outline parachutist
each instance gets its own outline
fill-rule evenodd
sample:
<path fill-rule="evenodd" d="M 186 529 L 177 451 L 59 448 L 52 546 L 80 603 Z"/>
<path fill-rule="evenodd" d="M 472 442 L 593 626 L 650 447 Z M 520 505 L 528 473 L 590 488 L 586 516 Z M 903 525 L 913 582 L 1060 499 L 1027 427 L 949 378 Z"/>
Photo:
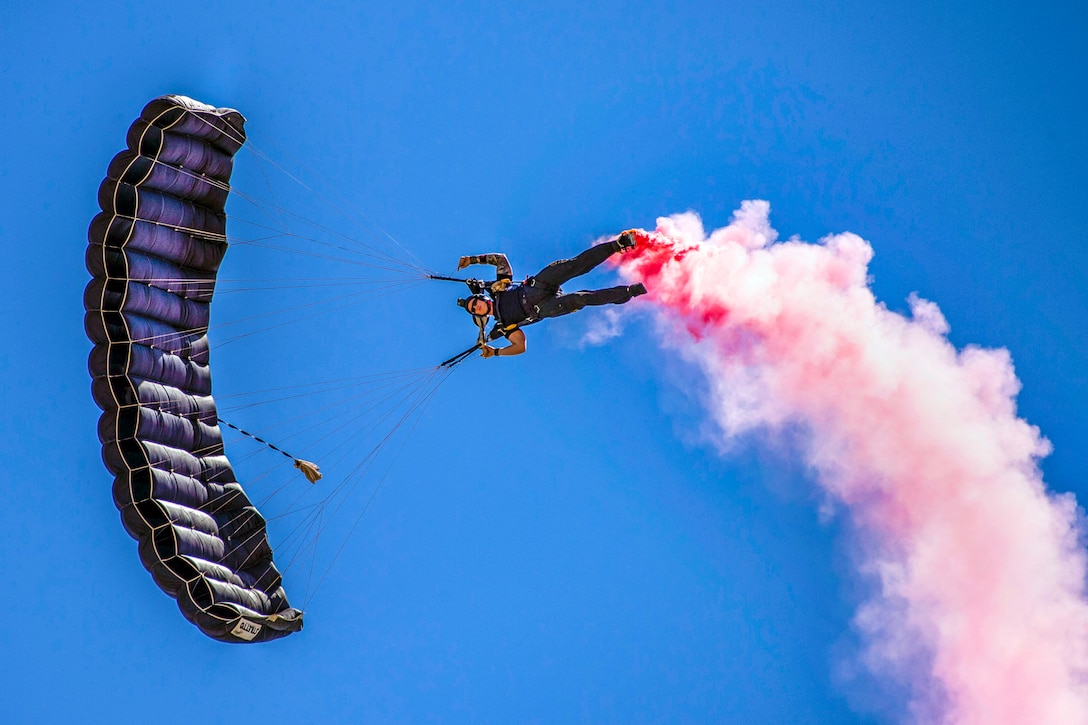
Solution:
<path fill-rule="evenodd" d="M 496 280 L 490 283 L 468 280 L 472 296 L 457 302 L 472 316 L 480 331 L 478 343 L 484 358 L 518 355 L 526 351 L 526 338 L 522 327 L 546 318 L 557 317 L 575 312 L 587 306 L 610 304 L 624 304 L 634 297 L 647 293 L 643 283 L 596 290 L 563 293 L 560 286 L 574 278 L 586 274 L 614 254 L 630 251 L 636 243 L 634 234 L 627 230 L 613 241 L 589 248 L 573 258 L 554 262 L 521 283 L 513 283 L 511 267 L 505 255 L 500 253 L 464 256 L 459 259 L 459 270 L 474 264 L 486 264 L 496 267 Z M 511 345 L 501 348 L 493 347 L 485 343 L 505 336 Z M 489 333 L 485 333 L 485 326 L 493 315 L 496 323 Z"/>

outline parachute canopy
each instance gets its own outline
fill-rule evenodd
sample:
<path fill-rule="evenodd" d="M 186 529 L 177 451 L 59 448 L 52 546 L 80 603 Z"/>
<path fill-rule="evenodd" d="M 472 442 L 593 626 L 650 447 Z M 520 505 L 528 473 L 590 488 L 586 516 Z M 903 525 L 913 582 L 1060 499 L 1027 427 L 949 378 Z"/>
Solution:
<path fill-rule="evenodd" d="M 227 249 L 224 212 L 234 155 L 245 142 L 244 117 L 234 109 L 217 109 L 183 96 L 164 96 L 149 102 L 127 133 L 127 149 L 114 157 L 98 192 L 101 213 L 90 223 L 86 265 L 93 278 L 85 290 L 85 329 L 94 346 L 89 358 L 93 398 L 103 411 L 98 429 L 106 466 L 115 477 L 112 493 L 126 531 L 137 540 L 140 559 L 160 588 L 176 599 L 183 615 L 213 639 L 231 642 L 259 642 L 278 638 L 302 629 L 303 614 L 288 603 L 267 537 L 265 520 L 248 500 L 226 457 L 211 382 L 207 330 L 217 271 Z"/>

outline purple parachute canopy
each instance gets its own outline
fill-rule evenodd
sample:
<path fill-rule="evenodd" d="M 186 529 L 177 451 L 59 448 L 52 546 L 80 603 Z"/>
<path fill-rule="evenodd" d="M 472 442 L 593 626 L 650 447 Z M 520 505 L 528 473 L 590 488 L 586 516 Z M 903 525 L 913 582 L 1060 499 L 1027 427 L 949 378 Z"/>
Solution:
<path fill-rule="evenodd" d="M 85 328 L 94 346 L 89 358 L 93 397 L 103 412 L 98 426 L 105 464 L 114 476 L 113 495 L 126 531 L 137 540 L 140 559 L 163 591 L 176 598 L 182 613 L 208 636 L 226 642 L 259 642 L 283 637 L 302 628 L 302 612 L 289 606 L 268 540 L 265 521 L 246 496 L 226 458 L 211 383 L 207 330 L 216 274 L 227 247 L 224 212 L 234 155 L 245 142 L 244 117 L 234 109 L 218 109 L 182 96 L 164 96 L 151 101 L 128 130 L 127 149 L 115 156 L 99 189 L 100 212 L 90 224 L 86 263 L 92 278 L 85 292 Z"/>

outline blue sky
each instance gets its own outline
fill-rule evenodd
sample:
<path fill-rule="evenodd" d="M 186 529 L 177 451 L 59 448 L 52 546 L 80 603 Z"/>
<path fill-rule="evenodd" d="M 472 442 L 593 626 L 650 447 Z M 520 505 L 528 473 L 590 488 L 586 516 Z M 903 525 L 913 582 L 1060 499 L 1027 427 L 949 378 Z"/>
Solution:
<path fill-rule="evenodd" d="M 655 8 L 632 4 L 399 3 L 397 8 L 335 3 L 78 4 L 7 7 L 0 34 L 1 235 L 10 263 L 0 311 L 5 505 L 0 508 L 0 565 L 9 622 L 0 634 L 4 722 L 118 721 L 155 713 L 159 719 L 420 722 L 895 722 L 904 693 L 857 672 L 851 617 L 865 583 L 853 576 L 842 522 L 820 523 L 812 485 L 789 452 L 747 441 L 723 456 L 698 437 L 705 419 L 670 354 L 657 349 L 648 319 L 635 313 L 621 336 L 599 347 L 580 345 L 596 311 L 533 328 L 523 359 L 468 363 L 443 385 L 394 461 L 359 489 L 362 500 L 384 482 L 308 609 L 304 633 L 259 647 L 227 647 L 200 636 L 143 570 L 110 499 L 110 476 L 101 465 L 82 326 L 83 256 L 98 183 L 144 103 L 162 93 L 179 93 L 243 111 L 254 144 L 283 168 L 240 154 L 234 183 L 257 192 L 271 175 L 280 204 L 325 220 L 316 196 L 286 181 L 286 172 L 322 180 L 322 195 L 369 217 L 432 270 L 451 273 L 460 254 L 504 250 L 521 276 L 600 237 L 690 208 L 720 227 L 744 199 L 767 199 L 782 237 L 853 231 L 874 244 L 873 289 L 890 309 L 905 310 L 912 290 L 942 306 L 955 344 L 1009 348 L 1023 384 L 1019 411 L 1055 445 L 1043 465 L 1049 488 L 1088 497 L 1084 468 L 1088 344 L 1085 103 L 1085 16 L 1068 3 L 1020 5 L 680 3 Z M 462 290 L 435 283 L 231 343 L 213 358 L 217 394 L 431 364 L 471 343 L 473 328 L 451 302 Z M 231 250 L 224 275 L 284 277 L 296 262 L 240 247 Z M 216 303 L 223 320 L 268 301 L 234 294 Z M 522 432 L 516 446 L 479 443 L 512 428 Z"/>

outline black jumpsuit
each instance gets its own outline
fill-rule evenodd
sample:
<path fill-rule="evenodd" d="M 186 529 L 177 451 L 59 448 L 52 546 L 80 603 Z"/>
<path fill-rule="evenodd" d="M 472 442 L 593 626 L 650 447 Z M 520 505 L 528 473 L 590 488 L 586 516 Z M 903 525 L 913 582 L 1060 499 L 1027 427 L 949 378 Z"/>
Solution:
<path fill-rule="evenodd" d="M 499 329 L 531 319 L 537 320 L 573 313 L 587 306 L 627 303 L 633 296 L 628 286 L 619 286 L 598 290 L 561 293 L 560 286 L 574 278 L 586 274 L 622 248 L 614 241 L 592 247 L 573 258 L 555 261 L 520 284 L 513 285 L 503 291 L 492 291 L 493 309 Z M 512 271 L 504 254 L 489 254 L 470 258 L 475 263 L 496 265 L 497 281 L 512 279 Z"/>

